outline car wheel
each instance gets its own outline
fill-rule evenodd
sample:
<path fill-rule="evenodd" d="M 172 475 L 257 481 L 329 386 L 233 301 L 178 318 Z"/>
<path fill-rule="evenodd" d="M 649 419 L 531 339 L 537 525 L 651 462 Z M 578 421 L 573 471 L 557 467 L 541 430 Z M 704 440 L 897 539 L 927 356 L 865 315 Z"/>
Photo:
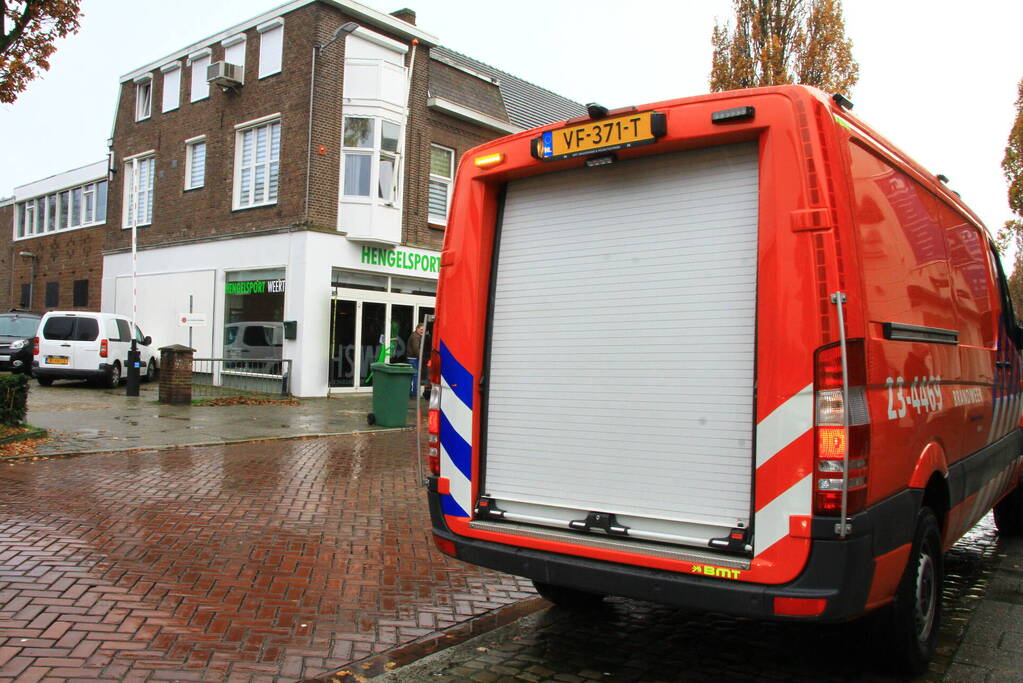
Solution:
<path fill-rule="evenodd" d="M 156 380 L 157 376 L 157 369 L 155 361 L 151 359 L 147 364 L 145 379 L 146 383 L 150 383 Z"/>
<path fill-rule="evenodd" d="M 1002 499 L 994 508 L 994 519 L 1000 534 L 1007 537 L 1023 536 L 1023 477 L 1015 489 Z"/>
<path fill-rule="evenodd" d="M 116 388 L 120 386 L 121 376 L 121 368 L 119 362 L 116 362 L 110 366 L 106 380 L 106 384 L 108 388 Z"/>
<path fill-rule="evenodd" d="M 42 386 L 47 387 L 52 385 L 54 381 L 52 377 L 46 377 L 40 376 L 36 378 L 37 382 Z"/>
<path fill-rule="evenodd" d="M 603 601 L 604 595 L 533 580 L 533 584 L 537 592 L 545 599 L 562 608 L 574 610 L 592 609 L 598 607 Z"/>
<path fill-rule="evenodd" d="M 893 664 L 903 673 L 910 676 L 916 676 L 926 671 L 935 650 L 941 615 L 941 596 L 943 577 L 943 560 L 939 527 L 936 517 L 930 508 L 923 507 L 918 514 L 915 535 L 906 569 L 896 593 L 894 602 L 887 610 L 883 633 L 891 650 Z"/>

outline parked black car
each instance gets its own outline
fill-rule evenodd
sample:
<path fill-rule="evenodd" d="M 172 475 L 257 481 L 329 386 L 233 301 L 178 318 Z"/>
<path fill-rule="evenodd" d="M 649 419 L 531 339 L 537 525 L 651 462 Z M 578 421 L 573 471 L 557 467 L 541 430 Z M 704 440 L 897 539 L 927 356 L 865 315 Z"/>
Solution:
<path fill-rule="evenodd" d="M 31 373 L 32 367 L 34 338 L 42 316 L 40 314 L 13 309 L 9 312 L 0 314 L 0 371 L 7 371 Z"/>

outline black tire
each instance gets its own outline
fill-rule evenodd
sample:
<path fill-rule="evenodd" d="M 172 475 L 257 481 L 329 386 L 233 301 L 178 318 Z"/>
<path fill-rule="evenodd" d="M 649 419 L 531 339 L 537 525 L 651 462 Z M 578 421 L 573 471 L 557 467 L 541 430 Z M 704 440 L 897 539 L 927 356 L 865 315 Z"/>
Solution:
<path fill-rule="evenodd" d="M 119 362 L 116 362 L 111 365 L 106 378 L 105 383 L 108 388 L 116 388 L 120 386 L 121 378 L 121 368 Z"/>
<path fill-rule="evenodd" d="M 943 560 L 939 527 L 936 516 L 930 508 L 924 507 L 918 513 L 915 535 L 905 572 L 897 590 L 894 602 L 883 615 L 883 634 L 890 650 L 892 663 L 899 672 L 908 676 L 917 676 L 926 671 L 935 651 L 941 616 L 941 597 L 943 578 Z"/>
<path fill-rule="evenodd" d="M 367 424 L 372 425 L 376 424 L 376 418 L 374 413 L 371 413 L 367 414 Z"/>
<path fill-rule="evenodd" d="M 54 380 L 52 377 L 39 376 L 35 378 L 41 386 L 47 387 L 52 385 Z"/>
<path fill-rule="evenodd" d="M 545 599 L 562 608 L 574 610 L 580 610 L 593 609 L 601 605 L 605 595 L 533 580 L 532 582 L 537 592 Z"/>
<path fill-rule="evenodd" d="M 994 519 L 1000 535 L 1008 537 L 1016 537 L 1023 536 L 1023 478 L 1016 488 L 1001 500 L 994 508 Z"/>
<path fill-rule="evenodd" d="M 157 376 L 157 368 L 154 360 L 151 359 L 147 364 L 147 366 L 145 378 L 145 382 L 150 383 L 156 380 Z"/>

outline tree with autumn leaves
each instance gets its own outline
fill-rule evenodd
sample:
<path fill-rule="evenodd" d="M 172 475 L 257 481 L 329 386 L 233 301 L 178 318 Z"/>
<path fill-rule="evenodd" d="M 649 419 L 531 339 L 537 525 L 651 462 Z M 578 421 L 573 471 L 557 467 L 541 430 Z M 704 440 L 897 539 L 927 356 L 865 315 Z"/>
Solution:
<path fill-rule="evenodd" d="M 1001 164 L 1005 178 L 1009 185 L 1008 194 L 1008 204 L 1016 218 L 1006 222 L 999 232 L 997 241 L 1002 252 L 1011 244 L 1015 244 L 1015 258 L 1014 269 L 1008 280 L 1010 293 L 1012 297 L 1017 318 L 1023 318 L 1023 78 L 1017 85 L 1016 116 L 1008 138 L 1003 159 Z"/>
<path fill-rule="evenodd" d="M 846 36 L 840 0 L 733 0 L 736 25 L 715 24 L 712 35 L 713 52 L 710 89 L 716 91 L 796 83 L 815 86 L 827 92 L 849 94 L 858 79 L 859 66 L 852 56 L 852 43 Z"/>
<path fill-rule="evenodd" d="M 39 73 L 49 69 L 49 58 L 56 49 L 54 44 L 56 40 L 78 31 L 81 14 L 79 8 L 80 0 L 0 0 L 0 103 L 13 103 Z"/>

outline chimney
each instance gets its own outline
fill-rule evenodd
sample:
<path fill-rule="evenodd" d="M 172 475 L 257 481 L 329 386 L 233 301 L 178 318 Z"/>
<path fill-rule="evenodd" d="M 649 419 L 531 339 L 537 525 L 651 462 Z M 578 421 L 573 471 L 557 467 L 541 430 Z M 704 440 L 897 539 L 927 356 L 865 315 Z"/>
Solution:
<path fill-rule="evenodd" d="M 416 12 L 413 10 L 408 8 L 404 8 L 391 12 L 391 16 L 393 16 L 412 25 L 416 25 Z"/>

